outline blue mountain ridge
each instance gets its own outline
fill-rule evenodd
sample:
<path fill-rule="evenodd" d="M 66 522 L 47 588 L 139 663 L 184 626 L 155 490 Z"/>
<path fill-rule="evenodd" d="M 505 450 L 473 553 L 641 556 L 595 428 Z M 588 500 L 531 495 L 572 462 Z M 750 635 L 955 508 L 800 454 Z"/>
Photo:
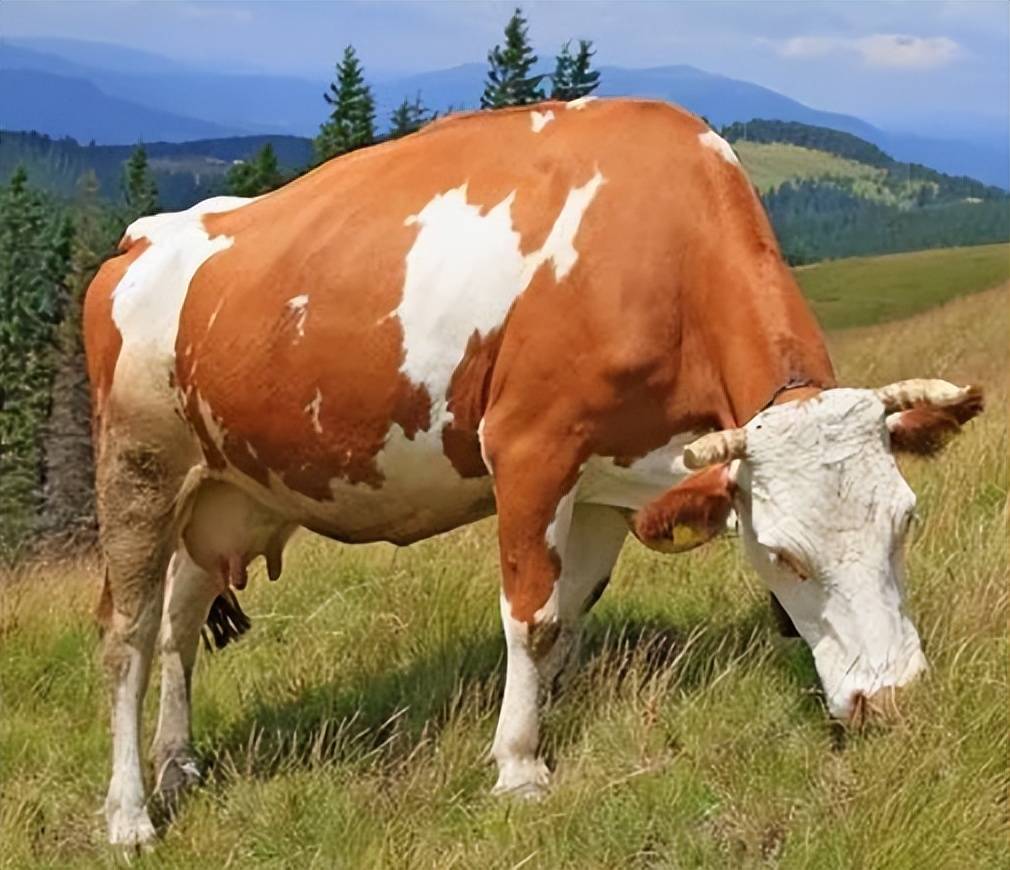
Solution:
<path fill-rule="evenodd" d="M 0 128 L 26 129 L 109 144 L 261 133 L 314 135 L 327 110 L 322 97 L 326 84 L 289 76 L 251 73 L 235 74 L 197 69 L 160 56 L 118 46 L 67 40 L 5 41 L 0 44 Z M 968 176 L 1010 188 L 1010 144 L 999 137 L 948 140 L 883 130 L 856 117 L 812 108 L 770 89 L 682 64 L 642 69 L 602 66 L 600 96 L 648 96 L 680 104 L 718 125 L 755 118 L 791 120 L 850 132 L 877 145 L 899 160 L 922 163 L 951 174 Z M 437 110 L 477 108 L 486 72 L 485 64 L 473 63 L 373 82 L 379 127 L 384 129 L 390 112 L 404 98 L 420 94 L 426 105 Z"/>

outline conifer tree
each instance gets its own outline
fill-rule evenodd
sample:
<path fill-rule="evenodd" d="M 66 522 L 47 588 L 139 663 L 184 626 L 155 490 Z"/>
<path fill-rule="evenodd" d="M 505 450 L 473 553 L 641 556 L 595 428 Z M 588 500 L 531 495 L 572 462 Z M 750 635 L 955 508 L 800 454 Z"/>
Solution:
<path fill-rule="evenodd" d="M 131 222 L 137 218 L 155 213 L 158 209 L 158 191 L 150 171 L 146 150 L 142 144 L 138 144 L 134 149 L 124 167 L 123 188 L 127 222 Z"/>
<path fill-rule="evenodd" d="M 538 59 L 534 53 L 528 37 L 528 24 L 520 9 L 517 8 L 505 28 L 505 46 L 497 45 L 488 53 L 489 72 L 481 100 L 481 109 L 492 109 L 534 103 L 545 99 L 539 87 L 543 76 L 531 76 L 531 72 Z"/>
<path fill-rule="evenodd" d="M 37 518 L 41 499 L 43 471 L 42 440 L 48 415 L 53 368 L 53 341 L 67 302 L 67 285 L 73 241 L 73 225 L 68 216 L 28 185 L 27 172 L 20 166 L 0 195 L 0 558 L 16 554 Z"/>
<path fill-rule="evenodd" d="M 375 114 L 374 99 L 370 88 L 365 81 L 362 67 L 353 47 L 349 44 L 345 49 L 342 60 L 336 66 L 337 80 L 331 84 L 323 99 L 332 107 L 329 119 L 322 125 L 315 141 L 316 156 L 319 162 L 370 144 L 375 140 L 374 120 Z"/>
<path fill-rule="evenodd" d="M 412 102 L 406 97 L 402 102 L 390 115 L 390 138 L 395 139 L 413 133 L 434 119 L 435 115 L 424 106 L 419 92 Z"/>
<path fill-rule="evenodd" d="M 275 189 L 283 183 L 283 177 L 280 171 L 276 154 L 271 143 L 267 142 L 250 161 L 236 162 L 229 171 L 227 177 L 229 192 L 237 196 L 257 196 Z"/>
<path fill-rule="evenodd" d="M 556 59 L 555 71 L 552 77 L 553 81 L 551 98 L 568 101 L 587 96 L 598 87 L 600 74 L 590 68 L 591 58 L 596 54 L 592 49 L 592 42 L 587 40 L 579 40 L 579 48 L 575 56 L 571 54 L 570 41 L 565 43 Z"/>
<path fill-rule="evenodd" d="M 46 421 L 42 446 L 43 468 L 42 509 L 34 529 L 49 542 L 64 545 L 92 544 L 96 540 L 97 526 L 95 511 L 93 454 L 91 438 L 91 401 L 83 343 L 82 324 L 83 297 L 87 288 L 102 262 L 114 253 L 123 228 L 115 211 L 104 206 L 100 199 L 100 185 L 94 170 L 89 169 L 78 179 L 73 207 L 75 229 L 66 307 L 54 338 L 54 355 L 49 415 Z"/>

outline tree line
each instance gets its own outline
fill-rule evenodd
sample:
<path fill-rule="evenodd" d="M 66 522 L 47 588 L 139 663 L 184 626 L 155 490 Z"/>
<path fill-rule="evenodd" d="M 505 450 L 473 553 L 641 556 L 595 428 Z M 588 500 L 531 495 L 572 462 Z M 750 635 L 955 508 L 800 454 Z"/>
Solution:
<path fill-rule="evenodd" d="M 72 195 L 57 198 L 33 187 L 23 164 L 15 167 L 0 192 L 0 563 L 18 558 L 36 541 L 90 543 L 95 535 L 89 399 L 81 331 L 83 294 L 101 263 L 112 254 L 128 223 L 159 210 L 159 192 L 144 145 L 135 146 L 120 170 L 118 202 L 111 204 L 100 199 L 100 180 L 92 168 L 78 176 Z M 599 74 L 590 66 L 594 52 L 588 39 L 562 45 L 552 74 L 533 74 L 538 60 L 530 43 L 527 20 L 517 8 L 505 28 L 504 41 L 488 53 L 489 70 L 480 105 L 487 110 L 538 102 L 546 97 L 568 100 L 591 93 L 599 84 Z M 336 66 L 336 76 L 323 97 L 329 112 L 314 141 L 315 165 L 385 138 L 395 139 L 417 131 L 438 116 L 424 105 L 421 94 L 406 97 L 391 113 L 388 134 L 377 134 L 374 99 L 355 49 L 349 44 Z M 272 142 L 267 142 L 248 160 L 235 161 L 225 176 L 227 193 L 255 197 L 287 182 Z M 47 159 L 54 174 L 73 170 L 73 163 L 46 137 L 21 133 L 19 143 Z"/>

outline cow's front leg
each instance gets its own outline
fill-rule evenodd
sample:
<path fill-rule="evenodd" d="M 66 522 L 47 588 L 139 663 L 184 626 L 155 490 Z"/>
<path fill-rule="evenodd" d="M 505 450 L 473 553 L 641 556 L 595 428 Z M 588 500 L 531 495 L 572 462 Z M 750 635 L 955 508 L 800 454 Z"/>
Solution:
<path fill-rule="evenodd" d="M 542 450 L 531 455 L 518 448 L 516 440 L 508 439 L 496 445 L 493 428 L 484 443 L 485 457 L 494 475 L 499 521 L 499 539 L 502 575 L 501 613 L 507 648 L 507 672 L 501 711 L 492 749 L 499 771 L 495 792 L 535 797 L 547 787 L 548 768 L 537 754 L 539 741 L 538 708 L 543 669 L 549 670 L 553 652 L 561 631 L 561 618 L 559 581 L 571 523 L 579 465 L 577 456 L 545 456 Z M 543 442 L 529 437 L 518 443 L 540 446 Z"/>

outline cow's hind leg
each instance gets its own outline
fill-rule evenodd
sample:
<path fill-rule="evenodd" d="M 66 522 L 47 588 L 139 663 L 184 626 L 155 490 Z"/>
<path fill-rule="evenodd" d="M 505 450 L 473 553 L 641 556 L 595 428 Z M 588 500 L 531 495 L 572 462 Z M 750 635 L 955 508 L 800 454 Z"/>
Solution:
<path fill-rule="evenodd" d="M 192 673 L 201 631 L 216 596 L 223 592 L 223 581 L 195 563 L 184 546 L 180 544 L 173 557 L 169 569 L 162 623 L 160 648 L 162 676 L 158 725 L 152 749 L 157 791 L 168 805 L 172 805 L 184 790 L 199 781 L 199 769 L 191 744 L 191 695 Z"/>
<path fill-rule="evenodd" d="M 172 546 L 172 507 L 176 486 L 158 451 L 138 446 L 121 444 L 104 451 L 98 462 L 96 483 L 102 546 L 107 562 L 105 597 L 111 608 L 105 642 L 104 661 L 110 686 L 112 715 L 113 770 L 105 804 L 109 841 L 114 844 L 137 846 L 152 840 L 155 833 L 148 813 L 141 764 L 141 714 L 155 642 L 160 624 L 165 573 Z"/>

